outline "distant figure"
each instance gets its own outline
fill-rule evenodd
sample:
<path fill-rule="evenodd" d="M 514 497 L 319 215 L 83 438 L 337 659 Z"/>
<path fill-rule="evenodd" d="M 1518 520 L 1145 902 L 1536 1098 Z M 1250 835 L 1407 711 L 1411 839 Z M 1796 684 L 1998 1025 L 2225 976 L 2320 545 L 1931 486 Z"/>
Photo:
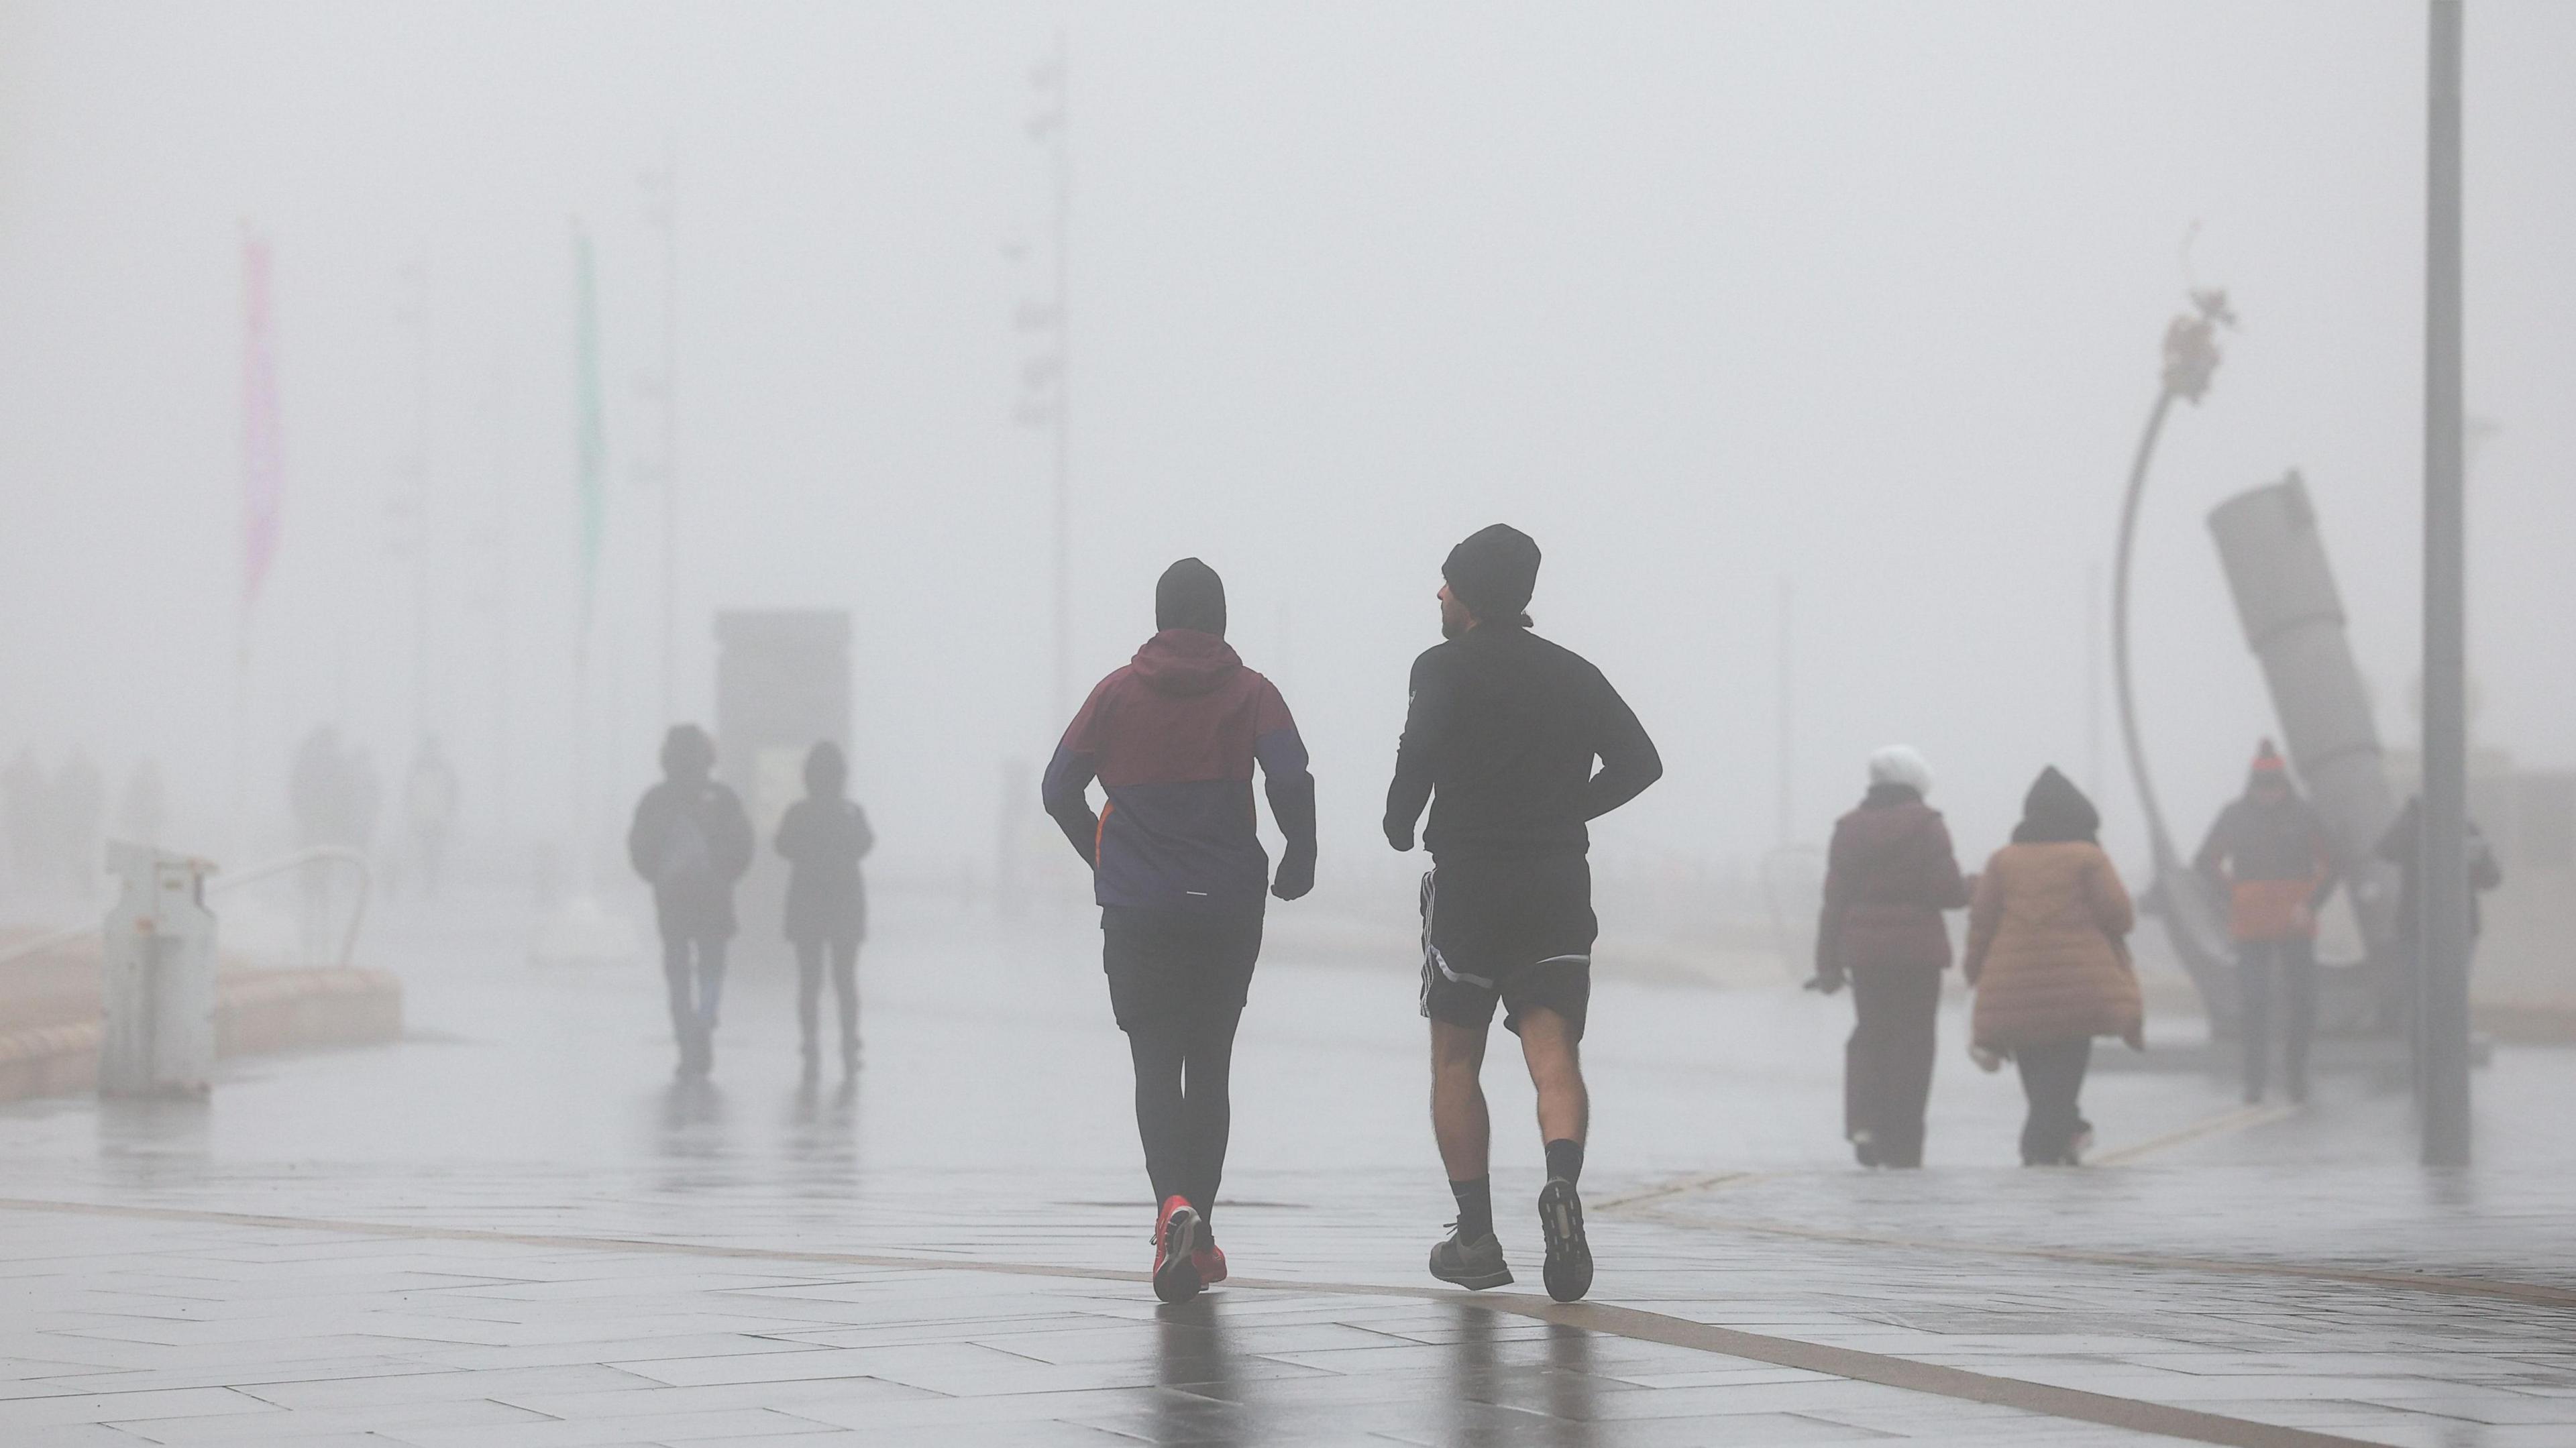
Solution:
<path fill-rule="evenodd" d="M 2411 797 L 2376 846 L 2377 856 L 2400 867 L 2400 893 L 2393 926 L 2399 949 L 2410 968 L 2409 988 L 2400 995 L 2407 1018 L 2411 1021 L 2421 977 L 2419 928 L 2423 879 L 2422 805 L 2420 795 Z M 2482 906 L 2479 895 L 2502 885 L 2502 871 L 2492 848 L 2478 825 L 2471 819 L 2466 824 L 2465 855 L 2470 884 L 2469 921 L 2472 947 L 2482 931 Z"/>
<path fill-rule="evenodd" d="M 424 896 L 434 898 L 439 894 L 443 876 L 444 854 L 457 812 L 460 789 L 458 778 L 436 735 L 423 737 L 406 781 L 405 806 L 408 827 L 420 861 Z"/>
<path fill-rule="evenodd" d="M 712 1070 L 712 1032 L 718 1021 L 727 944 L 736 928 L 731 892 L 752 861 L 755 840 L 740 800 L 730 788 L 711 779 L 716 754 L 711 739 L 695 725 L 683 724 L 670 728 L 659 753 L 665 779 L 647 790 L 639 801 L 627 838 L 631 865 L 653 887 L 672 1021 L 680 1055 L 677 1076 L 703 1078 Z"/>
<path fill-rule="evenodd" d="M 846 797 L 847 764 L 840 746 L 823 740 L 812 746 L 802 767 L 807 796 L 789 806 L 780 820 L 773 847 L 792 865 L 785 897 L 785 936 L 796 948 L 799 972 L 798 1003 L 804 1074 L 809 1081 L 818 1074 L 818 1013 L 827 951 L 838 1012 L 843 1075 L 854 1074 L 858 1060 L 856 955 L 865 934 L 866 908 L 860 862 L 871 850 L 875 840 L 862 807 Z"/>
<path fill-rule="evenodd" d="M 1590 822 L 1624 805 L 1662 776 L 1661 757 L 1633 711 L 1594 664 L 1533 632 L 1528 612 L 1542 555 L 1532 537 L 1500 523 L 1473 533 L 1447 554 L 1437 598 L 1443 642 L 1417 657 L 1383 825 L 1390 847 L 1409 852 L 1426 801 L 1431 812 L 1421 836 L 1434 862 L 1419 888 L 1424 950 L 1420 1012 L 1429 1022 L 1434 1138 L 1459 1213 L 1450 1235 L 1430 1250 L 1432 1276 L 1477 1291 L 1513 1281 L 1493 1220 L 1489 1169 L 1490 1119 L 1480 1077 L 1494 1013 L 1518 1039 L 1535 1090 L 1546 1177 L 1536 1202 L 1543 1243 L 1543 1283 L 1554 1300 L 1575 1301 L 1587 1293 L 1595 1270 L 1578 1193 L 1591 1104 L 1578 1057 L 1587 1022 L 1596 921 L 1588 856 Z"/>
<path fill-rule="evenodd" d="M 2125 941 L 2135 922 L 2131 901 L 2110 860 L 2097 843 L 2099 816 L 2091 803 L 2059 770 L 2045 768 L 2025 798 L 2024 814 L 2009 843 L 1992 856 L 1974 889 L 1964 970 L 1976 994 L 1972 1016 L 1972 1047 L 1989 1070 L 2007 1056 L 2017 1064 L 2029 1106 L 2020 1144 L 2025 1166 L 2078 1165 L 2094 1136 L 2079 1107 L 2094 1036 L 2117 1036 L 2142 1049 L 2142 1002 Z"/>
<path fill-rule="evenodd" d="M 371 849 L 381 811 L 382 793 L 378 774 L 368 751 L 362 747 L 352 747 L 344 756 L 342 769 L 344 845 L 363 854 Z"/>
<path fill-rule="evenodd" d="M 51 876 L 53 841 L 56 831 L 52 821 L 51 796 L 42 767 L 32 749 L 22 749 L 0 773 L 0 809 L 5 809 L 5 827 L 14 884 L 22 891 L 35 892 Z"/>
<path fill-rule="evenodd" d="M 1925 803 L 1932 775 L 1919 752 L 1895 745 L 1871 755 L 1863 802 L 1837 822 L 1829 851 L 1812 986 L 1830 995 L 1850 981 L 1857 1020 L 1846 1047 L 1846 1134 L 1862 1167 L 1920 1167 L 1927 1101 L 1937 1049 L 1936 1018 L 1943 973 L 1951 963 L 1951 946 L 1941 913 L 1970 902 L 1943 817 Z"/>
<path fill-rule="evenodd" d="M 118 813 L 118 831 L 123 838 L 138 843 L 159 845 L 165 821 L 166 803 L 163 776 L 156 762 L 146 756 L 136 762 L 124 788 Z"/>
<path fill-rule="evenodd" d="M 2229 902 L 2230 933 L 2238 947 L 2245 1102 L 2258 1103 L 2266 1095 L 2274 998 L 2286 987 L 2288 1012 L 2283 1028 L 2286 1085 L 2291 1101 L 2304 1102 L 2308 1092 L 2308 1064 L 2317 1011 L 2317 969 L 2314 947 L 2318 913 L 2336 886 L 2337 874 L 2320 817 L 2292 786 L 2285 762 L 2268 738 L 2260 742 L 2244 794 L 2221 811 L 2194 860 L 2195 869 Z"/>
<path fill-rule="evenodd" d="M 104 869 L 102 828 L 105 810 L 105 788 L 101 772 L 85 750 L 76 747 L 56 772 L 52 785 L 53 821 L 56 827 L 57 868 L 64 872 L 75 898 L 90 898 Z"/>
<path fill-rule="evenodd" d="M 289 801 L 300 841 L 306 848 L 344 843 L 346 804 L 345 764 L 336 728 L 326 725 L 314 728 L 299 744 L 289 767 Z"/>
<path fill-rule="evenodd" d="M 1218 573 L 1190 557 L 1170 565 L 1155 585 L 1155 631 L 1128 663 L 1097 683 L 1061 738 L 1040 783 L 1041 802 L 1093 874 L 1111 1009 L 1131 1048 L 1136 1119 L 1156 1211 L 1152 1289 L 1167 1303 L 1188 1299 L 1229 1271 L 1209 1224 L 1230 1138 L 1230 1057 L 1258 957 L 1267 891 L 1285 901 L 1301 898 L 1312 888 L 1316 862 L 1314 785 L 1305 748 L 1282 696 L 1225 642 L 1226 599 Z M 1285 849 L 1274 876 L 1257 833 L 1252 780 L 1257 763 Z M 1095 815 L 1087 793 L 1096 778 L 1107 799 Z"/>
<path fill-rule="evenodd" d="M 336 728 L 324 724 L 314 729 L 299 742 L 289 767 L 289 801 L 300 845 L 307 849 L 346 846 L 349 832 L 347 763 Z M 321 960 L 330 925 L 334 871 L 323 861 L 310 861 L 299 869 L 300 933 L 305 961 Z"/>

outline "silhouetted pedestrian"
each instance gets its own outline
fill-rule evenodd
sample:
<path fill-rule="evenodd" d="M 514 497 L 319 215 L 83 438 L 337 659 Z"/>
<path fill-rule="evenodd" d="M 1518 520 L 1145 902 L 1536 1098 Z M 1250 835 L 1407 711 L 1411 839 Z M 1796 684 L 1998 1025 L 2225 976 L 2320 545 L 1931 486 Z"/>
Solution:
<path fill-rule="evenodd" d="M 735 791 L 711 778 L 716 755 L 712 741 L 695 725 L 681 724 L 669 729 L 659 755 L 665 778 L 640 798 L 627 839 L 631 866 L 653 886 L 672 1021 L 680 1053 L 677 1075 L 703 1077 L 712 1069 L 712 1033 L 718 1021 L 727 945 L 736 928 L 732 888 L 749 867 L 755 848 L 751 826 Z"/>
<path fill-rule="evenodd" d="M 434 898 L 440 893 L 446 849 L 455 821 L 460 798 L 460 782 L 436 735 L 423 737 L 407 777 L 404 798 L 406 821 L 420 865 L 423 895 Z"/>
<path fill-rule="evenodd" d="M 100 770 L 85 750 L 76 747 L 56 772 L 52 785 L 54 823 L 57 829 L 57 863 L 76 898 L 87 899 L 93 894 L 104 868 L 102 833 L 105 808 L 105 784 Z"/>
<path fill-rule="evenodd" d="M 1853 987 L 1856 1023 L 1846 1047 L 1846 1136 L 1862 1166 L 1919 1167 L 1922 1159 L 1926 1104 L 1935 1062 L 1941 977 L 1951 963 L 1951 946 L 1942 913 L 1970 902 L 1943 817 L 1925 803 L 1932 776 L 1919 752 L 1894 745 L 1870 756 L 1869 785 L 1861 804 L 1838 821 L 1830 843 L 1813 986 L 1831 995 L 1847 981 Z"/>
<path fill-rule="evenodd" d="M 1974 889 L 1964 970 L 1976 992 L 1971 1037 L 1982 1065 L 2008 1056 L 2018 1067 L 2029 1106 L 2020 1149 L 2024 1165 L 2075 1165 L 2092 1142 L 2092 1129 L 2080 1112 L 2080 1094 L 2095 1036 L 2117 1036 L 2142 1049 L 2142 1002 L 2125 941 L 2135 922 L 2130 897 L 2097 840 L 2099 813 L 2070 780 L 2053 767 L 2045 768 L 2029 792 L 2011 842 L 1993 854 Z"/>
<path fill-rule="evenodd" d="M 1206 563 L 1190 557 L 1174 563 L 1156 583 L 1155 632 L 1128 663 L 1096 685 L 1063 736 L 1040 783 L 1043 805 L 1094 874 L 1111 1008 L 1131 1047 L 1138 1130 L 1157 1207 L 1152 1282 L 1163 1301 L 1185 1300 L 1229 1272 L 1209 1222 L 1230 1139 L 1230 1055 L 1262 941 L 1265 886 L 1282 901 L 1300 898 L 1312 889 L 1316 862 L 1314 786 L 1306 750 L 1282 696 L 1223 640 L 1228 615 L 1222 581 Z M 1252 783 L 1256 763 L 1285 848 L 1274 877 L 1258 837 Z M 1107 798 L 1095 815 L 1086 790 L 1096 777 Z"/>
<path fill-rule="evenodd" d="M 2407 969 L 2406 988 L 2397 994 L 2402 1018 L 2411 1033 L 2416 993 L 2421 981 L 2421 942 L 2419 934 L 2423 879 L 2422 805 L 2420 795 L 2411 796 L 2376 846 L 2377 856 L 2400 867 L 2400 893 L 2392 924 L 2399 954 Z M 2483 910 L 2479 895 L 2502 885 L 2502 871 L 2492 847 L 2474 819 L 2465 822 L 2465 853 L 2469 882 L 2469 920 L 2472 948 L 2482 931 Z"/>
<path fill-rule="evenodd" d="M 2275 999 L 2286 990 L 2287 1015 L 2282 1024 L 2286 1082 L 2291 1100 L 2304 1102 L 2308 1091 L 2308 1064 L 2317 1011 L 2316 915 L 2336 886 L 2337 872 L 2321 819 L 2290 782 L 2285 762 L 2268 738 L 2260 742 L 2244 795 L 2222 810 L 2195 858 L 2195 867 L 2229 902 L 2230 933 L 2238 948 L 2244 1100 L 2258 1103 L 2266 1092 Z"/>
<path fill-rule="evenodd" d="M 1390 847 L 1409 852 L 1425 804 L 1431 811 L 1421 839 L 1434 860 L 1419 889 L 1424 951 L 1420 1012 L 1430 1022 L 1433 1136 L 1459 1212 L 1450 1234 L 1428 1254 L 1431 1275 L 1474 1291 L 1513 1281 L 1492 1217 L 1489 1110 L 1480 1077 L 1494 1013 L 1517 1038 L 1535 1090 L 1546 1177 L 1537 1200 L 1543 1243 L 1543 1283 L 1556 1301 L 1574 1301 L 1588 1292 L 1595 1271 L 1578 1190 L 1589 1123 L 1589 1096 L 1580 1065 L 1597 928 L 1588 855 L 1591 822 L 1630 801 L 1662 776 L 1661 757 L 1632 709 L 1594 664 L 1535 633 L 1528 612 L 1542 558 L 1536 541 L 1513 527 L 1495 523 L 1457 544 L 1444 561 L 1438 599 L 1443 642 L 1417 657 L 1383 825 Z"/>
<path fill-rule="evenodd" d="M 856 956 L 865 933 L 866 905 L 860 862 L 873 848 L 874 837 L 862 807 L 846 797 L 847 763 L 840 746 L 825 740 L 812 745 L 802 768 L 807 795 L 789 806 L 780 820 L 773 846 L 792 866 L 783 906 L 785 936 L 795 946 L 799 971 L 798 1004 L 804 1074 L 809 1080 L 818 1074 L 818 1014 L 827 957 L 838 1010 L 840 1047 L 844 1075 L 854 1072 L 858 1060 Z"/>
<path fill-rule="evenodd" d="M 51 873 L 52 843 L 56 832 L 52 821 L 51 798 L 44 772 L 33 749 L 22 749 L 0 773 L 0 809 L 5 809 L 5 825 L 14 885 L 23 892 L 38 892 Z"/>

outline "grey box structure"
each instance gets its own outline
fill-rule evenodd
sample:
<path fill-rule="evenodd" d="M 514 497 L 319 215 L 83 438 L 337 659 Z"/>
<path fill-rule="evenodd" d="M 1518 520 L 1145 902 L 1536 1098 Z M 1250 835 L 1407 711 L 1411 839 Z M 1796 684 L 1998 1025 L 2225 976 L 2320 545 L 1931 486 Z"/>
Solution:
<path fill-rule="evenodd" d="M 771 847 L 779 817 L 803 793 L 802 764 L 815 742 L 828 740 L 848 749 L 852 714 L 851 621 L 847 610 L 739 610 L 718 613 L 713 624 L 717 644 L 715 729 L 719 777 L 740 793 L 756 834 L 754 867 L 736 895 L 741 924 L 738 950 L 762 956 L 784 953 L 779 930 L 786 872 Z"/>

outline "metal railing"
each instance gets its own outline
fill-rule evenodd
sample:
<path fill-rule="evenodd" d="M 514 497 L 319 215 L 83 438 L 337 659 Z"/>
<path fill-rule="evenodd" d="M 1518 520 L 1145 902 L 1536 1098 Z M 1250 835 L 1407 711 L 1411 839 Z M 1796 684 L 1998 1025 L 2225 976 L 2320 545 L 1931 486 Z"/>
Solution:
<path fill-rule="evenodd" d="M 317 846 L 301 849 L 221 877 L 208 885 L 207 894 L 218 895 L 297 869 L 318 864 L 336 864 L 356 871 L 357 891 L 334 965 L 346 969 L 354 959 L 354 950 L 371 891 L 372 873 L 362 852 L 341 846 Z M 100 933 L 99 924 L 84 924 L 59 930 L 0 949 L 0 964 L 41 955 Z"/>

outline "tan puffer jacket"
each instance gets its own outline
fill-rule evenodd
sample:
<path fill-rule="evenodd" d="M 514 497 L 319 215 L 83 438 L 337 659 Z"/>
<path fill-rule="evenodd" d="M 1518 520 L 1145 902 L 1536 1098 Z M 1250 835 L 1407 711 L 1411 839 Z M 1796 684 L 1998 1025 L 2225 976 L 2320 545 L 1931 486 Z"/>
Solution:
<path fill-rule="evenodd" d="M 2110 861 L 2098 845 L 2081 842 L 2009 844 L 1994 854 L 1978 882 L 1972 902 L 1964 974 L 1976 991 L 1971 1036 L 1978 1047 L 2000 1050 L 2099 1036 L 2116 1036 L 2142 1046 L 2142 1002 L 2124 940 L 2135 923 L 2132 904 Z"/>

